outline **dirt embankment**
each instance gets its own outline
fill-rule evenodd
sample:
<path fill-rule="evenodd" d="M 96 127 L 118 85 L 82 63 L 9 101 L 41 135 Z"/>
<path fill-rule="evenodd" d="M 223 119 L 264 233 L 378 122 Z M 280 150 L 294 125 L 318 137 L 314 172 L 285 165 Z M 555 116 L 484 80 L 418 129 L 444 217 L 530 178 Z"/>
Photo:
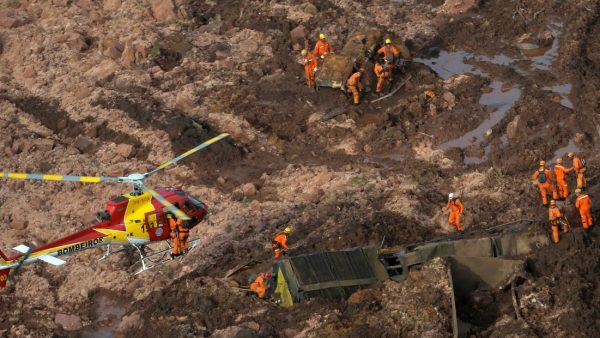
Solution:
<path fill-rule="evenodd" d="M 116 176 L 149 170 L 221 131 L 233 136 L 150 181 L 153 186 L 183 183 L 187 191 L 209 204 L 213 226 L 201 225 L 192 233 L 203 238 L 202 248 L 180 265 L 176 263 L 146 275 L 132 276 L 134 255 L 129 254 L 98 263 L 96 250 L 73 255 L 65 269 L 29 265 L 20 271 L 16 286 L 0 295 L 0 334 L 18 336 L 79 335 L 81 327 L 112 330 L 119 323 L 94 312 L 104 288 L 138 302 L 130 307 L 120 329 L 134 335 L 143 332 L 230 336 L 238 332 L 260 336 L 355 335 L 419 335 L 431 328 L 384 326 L 372 318 L 389 307 L 382 297 L 393 290 L 401 293 L 414 286 L 390 283 L 368 295 L 363 303 L 311 301 L 284 312 L 228 288 L 244 280 L 221 281 L 224 272 L 245 260 L 263 261 L 256 269 L 269 267 L 269 237 L 284 224 L 295 226 L 293 254 L 372 244 L 388 246 L 428 240 L 453 233 L 440 209 L 449 191 L 460 193 L 467 209 L 464 220 L 468 232 L 475 235 L 488 227 L 521 218 L 543 220 L 547 215 L 529 178 L 539 159 L 551 160 L 569 150 L 585 151 L 590 168 L 597 168 L 599 68 L 598 40 L 600 1 L 577 2 L 520 1 L 490 2 L 423 1 L 389 2 L 310 1 L 294 4 L 276 1 L 262 2 L 115 1 L 0 1 L 0 152 L 0 164 L 4 170 Z M 315 93 L 304 87 L 301 66 L 295 62 L 299 49 L 313 44 L 319 31 L 326 33 L 335 50 L 340 50 L 356 29 L 377 27 L 394 39 L 404 39 L 418 58 L 405 70 L 413 79 L 393 97 L 373 104 L 367 95 L 360 106 L 352 107 L 343 92 L 326 88 Z M 531 274 L 519 290 L 523 316 L 537 335 L 555 332 L 541 318 L 556 318 L 557 332 L 585 332 L 595 321 L 594 241 L 589 243 L 576 234 L 558 246 L 546 248 L 531 257 Z M 0 227 L 3 251 L 25 242 L 43 243 L 87 226 L 109 197 L 125 192 L 128 187 L 39 182 L 3 181 L 0 187 Z M 486 336 L 528 332 L 500 307 L 496 314 L 476 323 L 473 334 Z M 539 56 L 528 56 L 514 46 L 518 43 L 539 44 Z M 346 112 L 327 122 L 320 121 L 322 115 L 341 106 Z M 572 199 L 562 205 L 577 226 Z M 567 308 L 582 308 L 588 316 L 573 316 Z M 596 170 L 588 170 L 590 185 L 598 184 Z M 414 280 L 420 286 L 428 284 L 427 274 Z M 591 260 L 577 260 L 581 251 Z M 141 332 L 131 329 L 142 322 Z M 439 327 L 448 328 L 440 316 Z"/>

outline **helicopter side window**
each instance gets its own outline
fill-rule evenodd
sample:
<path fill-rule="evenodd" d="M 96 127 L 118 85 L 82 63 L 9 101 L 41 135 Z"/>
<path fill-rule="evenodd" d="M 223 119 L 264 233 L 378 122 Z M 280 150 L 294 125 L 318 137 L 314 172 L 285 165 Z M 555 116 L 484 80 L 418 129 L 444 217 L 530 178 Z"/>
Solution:
<path fill-rule="evenodd" d="M 192 197 L 193 196 L 188 196 L 188 198 L 193 204 L 195 206 L 200 210 L 205 208 L 204 204 L 198 200 Z"/>

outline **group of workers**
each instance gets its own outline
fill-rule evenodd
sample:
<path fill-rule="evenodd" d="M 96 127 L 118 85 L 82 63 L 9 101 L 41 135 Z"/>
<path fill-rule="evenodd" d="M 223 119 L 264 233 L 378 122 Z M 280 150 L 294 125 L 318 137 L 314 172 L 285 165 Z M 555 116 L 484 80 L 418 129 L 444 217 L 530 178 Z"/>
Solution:
<path fill-rule="evenodd" d="M 546 161 L 539 161 L 539 167 L 533 175 L 533 183 L 537 185 L 541 195 L 542 203 L 545 207 L 549 207 L 549 220 L 551 227 L 552 239 L 555 244 L 560 241 L 559 231 L 560 227 L 566 234 L 570 229 L 569 222 L 564 214 L 556 204 L 557 200 L 565 201 L 569 196 L 570 193 L 567 181 L 567 174 L 572 173 L 576 174 L 575 205 L 579 212 L 582 226 L 587 233 L 593 225 L 593 221 L 591 213 L 592 201 L 589 195 L 585 193 L 587 184 L 585 175 L 586 169 L 586 162 L 582 155 L 569 152 L 566 156 L 572 160 L 572 166 L 568 168 L 564 166 L 562 158 L 558 158 L 552 170 L 546 167 Z M 446 205 L 442 210 L 450 210 L 448 221 L 451 226 L 454 226 L 459 233 L 463 233 L 463 228 L 461 224 L 460 218 L 464 211 L 464 207 L 461 201 L 453 192 L 448 195 L 448 201 Z M 551 194 L 550 203 L 548 196 Z"/>
<path fill-rule="evenodd" d="M 567 175 L 572 172 L 576 175 L 575 206 L 579 211 L 582 227 L 588 233 L 593 225 L 593 220 L 591 214 L 592 201 L 589 195 L 585 193 L 587 187 L 586 174 L 586 162 L 582 155 L 569 152 L 566 156 L 572 160 L 572 166 L 568 168 L 564 167 L 562 158 L 557 159 L 556 163 L 552 169 L 547 168 L 544 160 L 539 162 L 539 167 L 533 175 L 533 184 L 537 184 L 539 189 L 543 205 L 548 207 L 548 195 L 551 195 L 549 206 L 548 217 L 552 233 L 552 239 L 554 243 L 560 242 L 559 230 L 561 227 L 565 234 L 570 230 L 569 222 L 564 214 L 556 204 L 557 199 L 563 201 L 567 199 L 570 193 L 567 181 Z"/>
<path fill-rule="evenodd" d="M 250 291 L 254 292 L 260 299 L 268 299 L 272 293 L 275 287 L 276 271 L 274 272 L 269 271 L 267 272 L 258 274 L 255 278 L 251 278 Z M 272 241 L 273 257 L 274 262 L 278 262 L 287 251 L 289 249 L 288 242 L 288 237 L 293 233 L 293 227 L 287 226 L 281 231 L 276 233 Z"/>
<path fill-rule="evenodd" d="M 572 172 L 577 175 L 576 179 L 575 200 L 575 205 L 580 214 L 582 226 L 587 233 L 593 225 L 591 213 L 592 199 L 584 192 L 587 184 L 585 176 L 586 168 L 585 158 L 581 155 L 570 152 L 566 155 L 572 160 L 572 167 L 567 168 L 563 166 L 562 158 L 558 158 L 551 172 L 546 166 L 545 161 L 540 161 L 539 168 L 533 175 L 533 179 L 540 189 L 543 205 L 548 207 L 548 193 L 553 194 L 549 204 L 549 219 L 552 231 L 552 239 L 555 244 L 560 241 L 559 232 L 560 227 L 566 233 L 571 228 L 565 216 L 556 204 L 556 200 L 566 200 L 569 195 L 569 190 L 566 175 Z M 447 204 L 441 209 L 450 211 L 448 219 L 449 224 L 455 227 L 460 234 L 464 232 L 460 219 L 465 210 L 460 198 L 453 193 L 449 193 Z M 275 286 L 274 274 L 269 271 L 258 275 L 250 285 L 250 290 L 262 299 L 269 298 Z M 288 237 L 294 231 L 289 225 L 282 231 L 277 233 L 272 240 L 273 258 L 275 262 L 279 261 L 288 249 Z"/>
<path fill-rule="evenodd" d="M 312 52 L 308 51 L 304 48 L 301 52 L 301 62 L 304 66 L 305 74 L 306 81 L 309 88 L 316 88 L 315 74 L 318 69 L 318 67 L 322 62 L 325 56 L 326 55 L 333 52 L 332 48 L 326 39 L 325 34 L 321 33 L 317 42 Z"/>
<path fill-rule="evenodd" d="M 397 48 L 393 46 L 390 38 L 386 38 L 383 47 L 379 48 L 377 52 L 377 59 L 374 67 L 374 71 L 377 82 L 375 95 L 380 97 L 383 87 L 391 83 L 393 69 L 399 59 L 400 54 Z M 309 88 L 316 88 L 315 74 L 321 65 L 326 55 L 333 52 L 329 43 L 327 42 L 325 34 L 321 33 L 317 42 L 312 52 L 303 49 L 301 52 L 301 62 L 304 66 L 306 83 Z M 366 68 L 361 67 L 349 76 L 346 81 L 346 91 L 352 95 L 354 105 L 360 104 L 360 99 L 363 89 L 361 81 Z"/>

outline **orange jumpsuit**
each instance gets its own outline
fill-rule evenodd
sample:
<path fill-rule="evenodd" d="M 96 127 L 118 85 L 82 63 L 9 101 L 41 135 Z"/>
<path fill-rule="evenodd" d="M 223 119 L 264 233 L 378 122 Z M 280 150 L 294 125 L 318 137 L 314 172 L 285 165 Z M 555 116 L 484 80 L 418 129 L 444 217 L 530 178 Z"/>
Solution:
<path fill-rule="evenodd" d="M 283 250 L 288 249 L 287 240 L 287 235 L 282 232 L 278 233 L 277 233 L 273 240 L 272 244 L 274 252 L 274 260 L 279 260 L 281 256 Z"/>
<path fill-rule="evenodd" d="M 558 197 L 564 199 L 568 197 L 569 193 L 566 177 L 565 177 L 569 172 L 573 171 L 573 168 L 566 168 L 560 164 L 556 164 L 553 169 L 555 180 L 556 178 L 556 185 L 558 192 Z"/>
<path fill-rule="evenodd" d="M 347 83 L 347 90 L 348 92 L 353 94 L 353 101 L 355 105 L 358 105 L 360 101 L 360 93 L 363 89 L 361 81 L 361 72 L 359 71 L 353 74 L 348 78 Z"/>
<path fill-rule="evenodd" d="M 264 299 L 266 292 L 267 288 L 267 284 L 265 283 L 265 279 L 263 275 L 259 274 L 253 283 L 250 284 L 250 290 L 256 293 L 259 298 Z"/>
<path fill-rule="evenodd" d="M 572 165 L 575 173 L 577 174 L 577 188 L 580 189 L 585 188 L 587 185 L 585 174 L 586 169 L 585 166 L 585 159 L 583 159 L 583 157 L 577 155 L 575 156 L 574 156 Z"/>
<path fill-rule="evenodd" d="M 390 78 L 390 74 L 389 69 L 384 69 L 384 68 L 380 63 L 376 63 L 374 69 L 375 74 L 378 79 L 377 85 L 376 88 L 376 93 L 380 93 L 383 85 Z"/>
<path fill-rule="evenodd" d="M 320 58 L 325 55 L 332 52 L 332 49 L 329 43 L 325 40 L 320 40 L 319 39 L 315 45 L 313 52 L 316 58 Z"/>
<path fill-rule="evenodd" d="M 387 60 L 390 67 L 394 67 L 393 66 L 395 62 L 395 58 L 399 57 L 399 54 L 398 49 L 391 45 L 386 45 L 382 47 L 377 51 L 378 56 L 380 54 L 384 55 L 385 60 Z"/>
<path fill-rule="evenodd" d="M 538 182 L 538 186 L 542 199 L 543 205 L 548 206 L 547 195 L 551 191 L 554 199 L 558 199 L 558 194 L 555 187 L 552 184 L 552 178 L 550 170 L 543 168 L 539 168 L 533 175 L 533 180 L 538 180 L 541 171 L 545 172 L 546 182 Z"/>
<path fill-rule="evenodd" d="M 560 219 L 562 218 L 562 214 L 558 207 L 552 205 L 549 209 L 549 220 L 552 230 L 552 238 L 554 243 L 558 243 L 560 239 L 559 237 L 559 233 Z M 569 230 L 569 227 L 565 222 L 563 230 L 566 234 Z"/>
<path fill-rule="evenodd" d="M 447 209 L 451 209 L 448 220 L 450 225 L 455 225 L 456 229 L 461 232 L 463 231 L 462 224 L 461 226 L 460 220 L 460 216 L 464 211 L 464 207 L 458 198 L 454 198 L 454 199 L 449 200 L 445 208 L 447 211 Z"/>
<path fill-rule="evenodd" d="M 170 233 L 173 242 L 172 253 L 174 255 L 179 255 L 184 253 L 187 249 L 188 244 L 189 230 L 183 224 L 182 220 L 169 219 Z"/>
<path fill-rule="evenodd" d="M 592 217 L 590 212 L 592 204 L 591 198 L 586 194 L 581 193 L 576 200 L 576 206 L 580 213 L 581 220 L 583 228 L 586 229 L 592 227 L 593 223 Z"/>
<path fill-rule="evenodd" d="M 307 83 L 308 87 L 313 88 L 314 88 L 315 84 L 315 69 L 317 66 L 317 61 L 313 54 L 309 51 L 306 56 L 302 58 L 302 63 L 304 64 L 305 76 Z"/>

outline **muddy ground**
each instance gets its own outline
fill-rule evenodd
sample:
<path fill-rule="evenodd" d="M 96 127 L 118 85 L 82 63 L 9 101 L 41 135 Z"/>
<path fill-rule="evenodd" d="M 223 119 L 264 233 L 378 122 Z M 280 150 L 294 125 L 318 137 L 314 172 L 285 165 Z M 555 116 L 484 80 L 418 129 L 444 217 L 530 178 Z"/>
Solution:
<path fill-rule="evenodd" d="M 192 231 L 202 239 L 202 247 L 184 260 L 137 276 L 133 252 L 98 262 L 99 248 L 76 254 L 61 268 L 37 264 L 24 267 L 0 296 L 0 336 L 57 336 L 280 336 L 284 337 L 451 336 L 448 307 L 422 313 L 417 308 L 434 309 L 445 289 L 429 295 L 423 292 L 444 268 L 436 265 L 417 271 L 404 284 L 391 282 L 347 300 L 311 300 L 286 311 L 248 296 L 234 288 L 245 283 L 251 270 L 224 280 L 225 272 L 244 261 L 256 260 L 255 273 L 270 265 L 270 238 L 284 223 L 294 227 L 292 255 L 372 244 L 390 247 L 456 235 L 441 210 L 448 192 L 458 192 L 466 208 L 464 223 L 468 236 L 477 237 L 491 227 L 521 219 L 533 219 L 537 231 L 546 231 L 546 211 L 529 179 L 540 159 L 551 162 L 571 150 L 586 154 L 592 199 L 597 185 L 600 89 L 600 1 L 377 1 L 356 3 L 348 1 L 235 1 L 0 0 L 0 166 L 6 171 L 118 176 L 149 170 L 219 132 L 229 132 L 232 136 L 147 182 L 153 187 L 183 184 L 186 190 L 208 204 L 212 219 Z M 517 318 L 504 291 L 483 291 L 463 301 L 458 317 L 472 325 L 470 333 L 476 336 L 593 336 L 598 321 L 597 232 L 585 238 L 580 230 L 573 198 L 561 203 L 576 230 L 558 245 L 544 248 L 527 257 L 527 274 L 517 287 L 523 320 Z M 340 50 L 356 31 L 375 27 L 395 41 L 404 40 L 415 58 L 397 77 L 397 83 L 410 74 L 413 78 L 396 95 L 372 104 L 370 93 L 355 108 L 340 89 L 321 88 L 317 93 L 305 87 L 297 55 L 304 45 L 312 46 L 319 32 L 326 32 L 334 50 Z M 22 243 L 44 243 L 94 223 L 94 213 L 111 197 L 127 192 L 128 186 L 42 182 L 1 181 L 0 188 L 0 225 L 3 253 Z M 385 302 L 390 294 L 401 294 L 421 302 Z M 320 117 L 341 106 L 346 112 L 326 122 Z M 414 314 L 420 321 L 408 322 L 402 313 Z M 540 48 L 522 51 L 523 43 Z"/>

